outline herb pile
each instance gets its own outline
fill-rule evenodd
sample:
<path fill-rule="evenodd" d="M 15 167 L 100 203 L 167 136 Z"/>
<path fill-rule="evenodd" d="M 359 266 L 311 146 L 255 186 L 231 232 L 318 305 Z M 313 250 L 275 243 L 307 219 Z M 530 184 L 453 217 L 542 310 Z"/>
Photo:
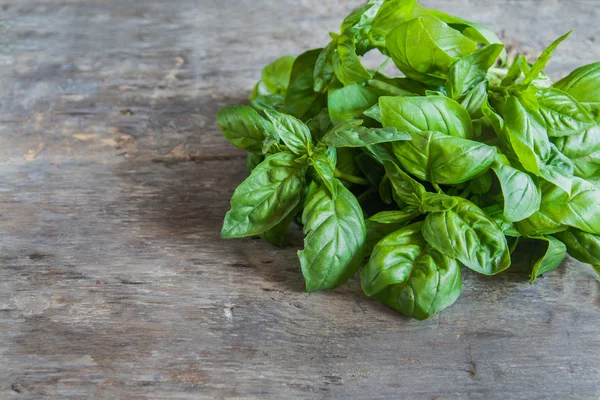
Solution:
<path fill-rule="evenodd" d="M 499 38 L 486 27 L 420 5 L 416 0 L 372 0 L 346 17 L 326 47 L 279 59 L 262 69 L 262 79 L 250 94 L 250 106 L 224 107 L 216 116 L 222 132 L 232 144 L 248 151 L 249 176 L 235 191 L 222 230 L 222 238 L 237 238 L 258 235 L 276 245 L 282 245 L 284 233 L 295 220 L 305 231 L 304 249 L 298 252 L 307 292 L 334 289 L 356 274 L 362 265 L 361 279 L 364 292 L 407 316 L 423 320 L 453 304 L 462 291 L 461 270 L 462 265 L 484 275 L 496 275 L 511 266 L 511 255 L 517 247 L 534 244 L 530 280 L 557 268 L 567 254 L 600 270 L 600 97 L 600 63 L 583 66 L 554 84 L 543 71 L 553 52 L 570 32 L 553 42 L 532 65 L 522 55 L 509 60 Z M 376 50 L 389 57 L 404 76 L 392 77 L 364 68 L 360 56 Z"/>

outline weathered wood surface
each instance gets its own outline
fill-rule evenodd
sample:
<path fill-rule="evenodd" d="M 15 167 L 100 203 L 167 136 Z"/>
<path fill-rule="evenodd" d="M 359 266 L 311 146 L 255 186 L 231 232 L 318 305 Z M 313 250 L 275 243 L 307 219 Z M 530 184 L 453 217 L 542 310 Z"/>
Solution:
<path fill-rule="evenodd" d="M 356 280 L 332 292 L 305 295 L 296 254 L 298 234 L 283 251 L 256 240 L 220 241 L 219 228 L 233 189 L 245 176 L 244 160 L 220 135 L 213 120 L 219 107 L 244 101 L 262 66 L 274 58 L 324 44 L 329 30 L 335 30 L 342 16 L 362 1 L 274 0 L 265 1 L 201 0 L 0 0 L 0 52 L 0 398 L 202 398 L 535 399 L 592 399 L 600 396 L 600 293 L 591 268 L 569 261 L 531 286 L 513 272 L 489 279 L 466 272 L 464 294 L 452 308 L 424 323 L 408 320 L 363 296 Z M 592 0 L 431 0 L 426 3 L 484 23 L 528 45 L 521 45 L 534 53 L 573 26 L 577 31 L 559 51 L 550 68 L 555 77 L 580 64 L 600 59 L 599 7 Z"/>

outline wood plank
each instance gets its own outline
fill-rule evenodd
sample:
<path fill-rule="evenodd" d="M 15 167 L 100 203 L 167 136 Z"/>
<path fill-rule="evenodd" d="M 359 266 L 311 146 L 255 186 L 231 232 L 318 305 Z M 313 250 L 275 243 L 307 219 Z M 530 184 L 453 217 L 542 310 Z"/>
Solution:
<path fill-rule="evenodd" d="M 455 306 L 425 322 L 410 321 L 363 295 L 357 279 L 330 293 L 305 294 L 296 254 L 302 232 L 291 231 L 287 248 L 278 249 L 255 239 L 222 241 L 218 233 L 233 190 L 246 174 L 241 153 L 226 143 L 215 126 L 215 113 L 221 106 L 243 102 L 263 66 L 276 57 L 323 45 L 346 13 L 362 1 L 327 0 L 240 1 L 76 0 L 1 0 L 3 26 L 0 43 L 2 101 L 0 115 L 0 398 L 207 398 L 532 399 L 592 399 L 600 396 L 600 293 L 591 268 L 569 260 L 560 269 L 541 278 L 532 287 L 516 271 L 489 278 L 465 272 L 464 293 Z M 576 33 L 559 50 L 549 69 L 556 78 L 576 66 L 600 59 L 598 21 L 600 10 L 591 1 L 431 0 L 425 3 L 508 32 L 533 54 L 573 26 Z"/>

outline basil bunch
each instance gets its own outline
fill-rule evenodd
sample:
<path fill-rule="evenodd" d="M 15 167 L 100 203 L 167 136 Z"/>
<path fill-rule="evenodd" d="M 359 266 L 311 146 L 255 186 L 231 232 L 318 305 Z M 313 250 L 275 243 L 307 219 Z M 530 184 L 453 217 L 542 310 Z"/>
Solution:
<path fill-rule="evenodd" d="M 372 0 L 344 19 L 339 34 L 332 34 L 328 46 L 305 52 L 296 58 L 285 56 L 264 68 L 261 79 L 252 92 L 249 105 L 222 108 L 216 117 L 223 134 L 232 144 L 248 151 L 249 177 L 235 190 L 222 230 L 223 239 L 258 235 L 276 245 L 282 245 L 284 233 L 294 220 L 305 228 L 304 249 L 298 253 L 308 292 L 333 289 L 352 277 L 369 258 L 361 274 L 363 291 L 407 316 L 423 320 L 454 303 L 462 291 L 461 265 L 485 275 L 498 274 L 511 266 L 511 254 L 518 246 L 533 242 L 537 245 L 531 269 L 531 280 L 558 267 L 567 253 L 600 271 L 600 82 L 600 63 L 584 66 L 554 84 L 543 71 L 556 48 L 570 33 L 553 42 L 532 65 L 521 56 L 509 61 L 498 37 L 485 27 L 420 5 L 416 0 Z M 389 57 L 405 76 L 392 78 L 363 67 L 360 56 L 374 49 Z"/>

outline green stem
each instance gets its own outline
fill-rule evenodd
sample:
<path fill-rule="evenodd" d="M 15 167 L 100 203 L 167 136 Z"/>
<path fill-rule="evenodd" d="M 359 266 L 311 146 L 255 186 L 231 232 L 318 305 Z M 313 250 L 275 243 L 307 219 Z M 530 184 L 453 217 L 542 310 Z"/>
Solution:
<path fill-rule="evenodd" d="M 381 72 L 389 63 L 391 61 L 391 57 L 388 57 L 381 65 L 376 72 L 377 73 Z"/>
<path fill-rule="evenodd" d="M 466 199 L 471 193 L 471 191 L 469 187 L 467 186 L 458 196 Z"/>
<path fill-rule="evenodd" d="M 366 179 L 347 174 L 337 169 L 335 169 L 335 177 L 345 180 L 349 182 L 361 185 L 368 186 L 370 185 L 370 182 Z"/>
<path fill-rule="evenodd" d="M 432 183 L 434 184 L 432 184 L 434 188 L 437 192 L 439 194 L 444 194 L 443 190 L 442 190 L 438 184 Z"/>

